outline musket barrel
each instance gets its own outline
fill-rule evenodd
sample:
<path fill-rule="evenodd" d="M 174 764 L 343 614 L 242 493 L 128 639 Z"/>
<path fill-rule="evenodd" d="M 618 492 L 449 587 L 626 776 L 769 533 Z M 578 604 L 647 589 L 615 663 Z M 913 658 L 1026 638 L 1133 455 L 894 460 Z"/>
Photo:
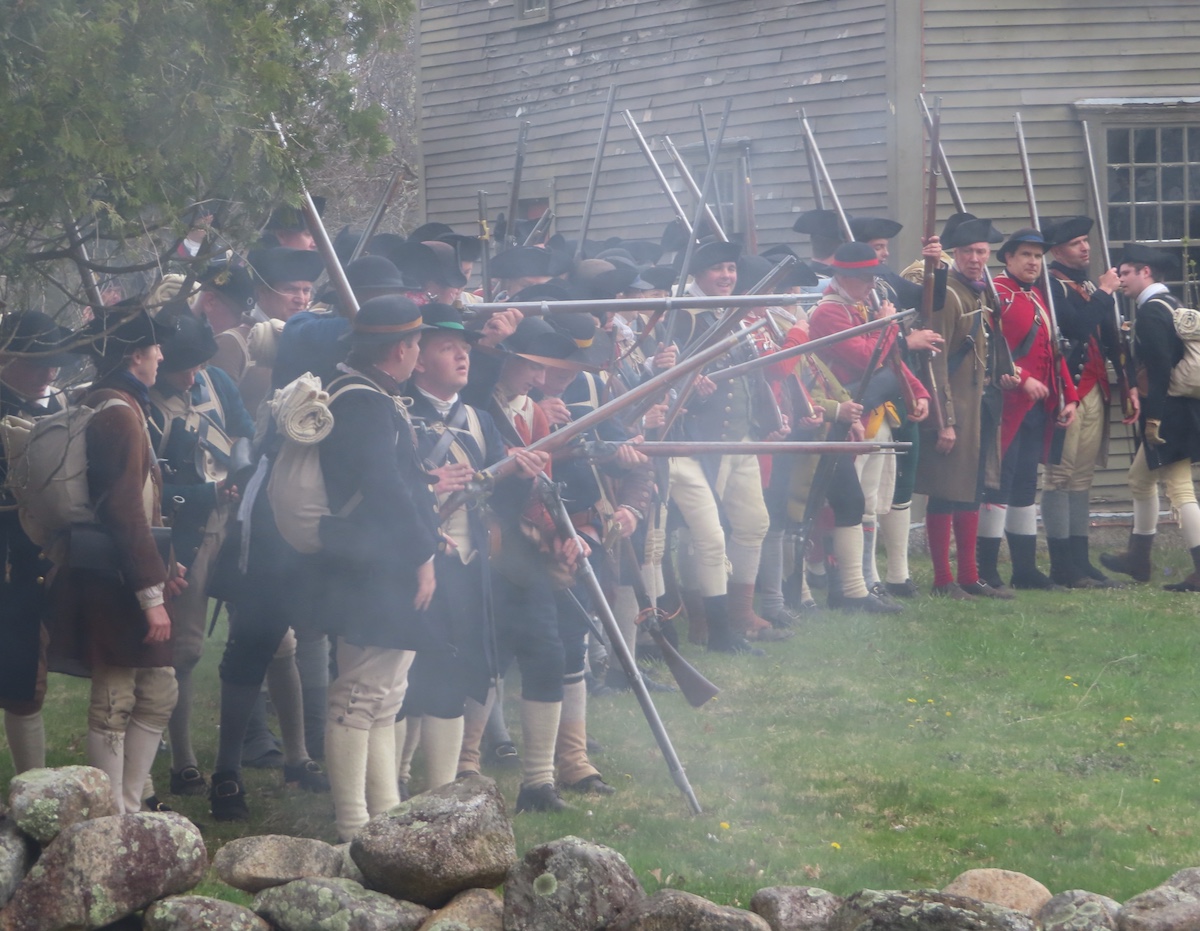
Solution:
<path fill-rule="evenodd" d="M 609 90 L 602 124 L 595 154 L 586 198 L 582 215 L 577 248 L 575 254 L 575 260 L 582 259 L 597 189 L 602 161 L 618 88 L 616 84 L 611 84 Z"/>
<path fill-rule="evenodd" d="M 681 177 L 693 197 L 700 201 L 701 197 L 700 189 L 682 157 L 668 136 L 664 134 L 662 140 L 664 148 L 679 172 Z M 723 241 L 728 242 L 729 238 L 724 229 L 722 224 L 714 214 L 711 208 L 705 202 L 705 218 L 712 228 L 715 235 Z"/>
<path fill-rule="evenodd" d="M 622 116 L 651 167 L 659 183 L 661 189 L 670 203 L 676 218 L 685 225 L 688 234 L 692 234 L 692 227 L 672 189 L 670 183 L 663 172 L 636 121 L 629 110 L 624 110 Z"/>
<path fill-rule="evenodd" d="M 678 308 L 691 309 L 777 306 L 801 304 L 812 299 L 812 295 L 788 294 L 763 294 L 765 295 L 695 296 L 618 300 L 547 301 L 541 302 L 499 302 L 471 304 L 465 309 L 473 313 L 494 313 L 516 308 L 523 313 L 586 312 L 644 312 L 663 311 Z"/>

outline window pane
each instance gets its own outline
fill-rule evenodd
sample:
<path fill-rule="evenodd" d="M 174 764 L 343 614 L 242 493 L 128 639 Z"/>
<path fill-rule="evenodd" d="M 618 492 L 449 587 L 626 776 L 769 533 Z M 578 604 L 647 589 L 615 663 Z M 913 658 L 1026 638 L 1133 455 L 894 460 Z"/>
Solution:
<path fill-rule="evenodd" d="M 1108 199 L 1110 203 L 1126 203 L 1131 201 L 1130 190 L 1130 168 L 1110 168 L 1108 170 Z M 1197 183 L 1200 184 L 1200 172 L 1197 172 Z"/>
<path fill-rule="evenodd" d="M 1161 172 L 1161 196 L 1164 201 L 1181 201 L 1185 200 L 1184 179 L 1184 169 L 1181 165 L 1173 167 L 1162 167 Z"/>
<path fill-rule="evenodd" d="M 1133 238 L 1140 241 L 1156 241 L 1162 238 L 1159 234 L 1158 215 L 1158 205 L 1135 206 L 1135 224 Z"/>
<path fill-rule="evenodd" d="M 1187 128 L 1188 160 L 1194 162 L 1200 162 L 1200 128 L 1194 127 Z"/>
<path fill-rule="evenodd" d="M 1188 208 L 1188 238 L 1194 241 L 1200 240 L 1200 205 L 1193 205 Z"/>
<path fill-rule="evenodd" d="M 1152 128 L 1134 130 L 1134 162 L 1143 164 L 1156 162 L 1158 153 L 1157 146 L 1157 131 Z"/>
<path fill-rule="evenodd" d="M 1185 209 L 1183 205 L 1163 205 L 1162 210 L 1162 222 L 1161 239 L 1166 240 L 1179 240 L 1184 238 L 1184 215 Z"/>
<path fill-rule="evenodd" d="M 1142 203 L 1158 201 L 1158 168 L 1140 168 L 1136 170 L 1135 178 L 1136 190 L 1135 200 Z"/>
<path fill-rule="evenodd" d="M 1130 215 L 1131 211 L 1129 207 L 1111 206 L 1108 211 L 1108 230 L 1110 239 L 1115 241 L 1132 239 Z"/>
<path fill-rule="evenodd" d="M 1188 174 L 1188 196 L 1189 200 L 1200 200 L 1200 165 L 1193 164 L 1188 166 L 1187 170 Z"/>
<path fill-rule="evenodd" d="M 1108 143 L 1108 156 L 1107 161 L 1112 164 L 1126 164 L 1130 162 L 1130 131 L 1126 129 L 1111 129 L 1107 131 Z M 1200 145 L 1200 131 L 1197 135 L 1197 144 Z"/>
<path fill-rule="evenodd" d="M 1165 163 L 1174 162 L 1180 162 L 1184 161 L 1183 148 L 1183 127 L 1163 127 L 1160 132 L 1161 156 L 1161 161 Z"/>

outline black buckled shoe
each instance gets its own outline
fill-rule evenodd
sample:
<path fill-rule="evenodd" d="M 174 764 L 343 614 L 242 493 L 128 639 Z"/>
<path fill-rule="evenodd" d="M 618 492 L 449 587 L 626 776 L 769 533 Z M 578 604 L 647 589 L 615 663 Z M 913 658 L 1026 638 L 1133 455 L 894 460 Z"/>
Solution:
<path fill-rule="evenodd" d="M 552 783 L 547 783 L 538 786 L 521 788 L 517 798 L 515 813 L 519 814 L 527 811 L 540 812 L 558 812 L 568 810 L 573 807 L 563 800 Z"/>
<path fill-rule="evenodd" d="M 514 769 L 520 766 L 520 757 L 514 744 L 508 740 L 482 752 L 483 763 L 490 766 L 506 769 Z"/>
<path fill-rule="evenodd" d="M 563 788 L 568 791 L 581 794 L 602 795 L 611 795 L 616 792 L 616 788 L 605 782 L 600 774 L 596 773 L 588 776 L 574 783 L 564 784 Z"/>
<path fill-rule="evenodd" d="M 952 600 L 969 601 L 973 598 L 955 582 L 951 582 L 944 585 L 940 585 L 934 586 L 931 590 L 932 596 Z"/>
<path fill-rule="evenodd" d="M 886 582 L 884 585 L 885 591 L 891 596 L 903 598 L 915 598 L 919 596 L 920 592 L 918 586 L 911 578 L 907 578 L 903 582 L 899 583 Z"/>
<path fill-rule="evenodd" d="M 329 781 L 320 764 L 313 760 L 306 760 L 297 764 L 285 764 L 283 768 L 285 784 L 298 787 L 308 792 L 321 793 L 330 791 Z"/>
<path fill-rule="evenodd" d="M 208 790 L 208 784 L 203 774 L 195 766 L 187 766 L 177 772 L 173 770 L 170 773 L 170 794 L 178 796 L 204 796 Z"/>
<path fill-rule="evenodd" d="M 246 799 L 245 790 L 238 774 L 232 771 L 214 773 L 209 794 L 212 818 L 217 821 L 224 822 L 245 821 L 249 819 L 250 814 Z"/>

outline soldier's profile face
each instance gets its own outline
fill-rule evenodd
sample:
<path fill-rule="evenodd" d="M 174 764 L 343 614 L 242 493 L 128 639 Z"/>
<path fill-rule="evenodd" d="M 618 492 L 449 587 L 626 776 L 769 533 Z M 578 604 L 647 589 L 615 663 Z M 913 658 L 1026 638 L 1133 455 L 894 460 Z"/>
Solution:
<path fill-rule="evenodd" d="M 26 399 L 35 399 L 43 396 L 58 374 L 59 369 L 45 365 L 35 358 L 17 358 L 0 369 L 0 380 Z"/>
<path fill-rule="evenodd" d="M 527 394 L 535 387 L 539 388 L 544 384 L 545 368 L 543 364 L 516 356 L 507 356 L 505 360 L 499 381 L 502 388 L 511 396 L 519 396 Z"/>
<path fill-rule="evenodd" d="M 887 262 L 890 256 L 889 245 L 889 240 L 885 238 L 881 237 L 869 241 L 868 244 L 875 250 L 878 261 L 882 264 Z"/>
<path fill-rule="evenodd" d="M 1090 263 L 1090 243 L 1087 235 L 1083 235 L 1073 239 L 1068 242 L 1057 245 L 1051 250 L 1054 259 L 1073 269 L 1086 269 Z"/>

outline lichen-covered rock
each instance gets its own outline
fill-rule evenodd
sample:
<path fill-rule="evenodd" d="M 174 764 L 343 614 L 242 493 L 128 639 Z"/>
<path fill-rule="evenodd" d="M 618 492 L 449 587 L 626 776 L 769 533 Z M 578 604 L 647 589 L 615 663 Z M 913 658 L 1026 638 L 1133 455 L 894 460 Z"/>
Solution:
<path fill-rule="evenodd" d="M 429 909 L 411 902 L 399 901 L 381 893 L 371 891 L 348 879 L 310 878 L 267 889 L 257 895 L 254 902 L 254 911 L 279 931 L 397 931 L 416 931 L 430 915 Z"/>
<path fill-rule="evenodd" d="M 897 891 L 862 890 L 847 897 L 829 925 L 831 931 L 1035 931 L 1035 923 L 1024 913 L 961 896 L 950 895 L 933 890 Z"/>
<path fill-rule="evenodd" d="M 342 878 L 350 879 L 365 886 L 366 880 L 358 866 L 354 861 L 351 855 L 349 843 L 344 843 L 336 846 L 342 858 L 342 862 L 338 876 Z"/>
<path fill-rule="evenodd" d="M 1165 884 L 1139 894 L 1124 903 L 1118 915 L 1118 931 L 1193 931 L 1200 928 L 1200 898 L 1180 887 Z"/>
<path fill-rule="evenodd" d="M 825 931 L 843 902 L 841 897 L 822 889 L 804 886 L 777 886 L 759 889 L 752 898 L 750 905 L 751 910 L 765 919 L 774 931 Z"/>
<path fill-rule="evenodd" d="M 97 768 L 86 766 L 68 766 L 54 769 L 48 768 L 29 770 L 14 777 L 11 782 L 9 795 L 10 817 L 28 835 L 45 847 L 66 828 L 81 821 L 118 814 L 119 809 L 108 776 Z"/>
<path fill-rule="evenodd" d="M 154 903 L 146 909 L 143 918 L 143 931 L 271 931 L 270 926 L 250 909 L 234 903 L 203 896 L 189 895 L 171 897 Z"/>
<path fill-rule="evenodd" d="M 962 873 L 943 889 L 943 893 L 962 896 L 1020 911 L 1035 919 L 1042 908 L 1053 897 L 1049 890 L 1041 883 L 1025 874 L 1002 869 L 986 868 L 969 870 Z"/>
<path fill-rule="evenodd" d="M 177 813 L 138 813 L 98 818 L 74 824 L 58 836 L 18 886 L 12 899 L 0 915 L 1 931 L 47 931 L 100 928 L 140 910 L 156 900 L 191 890 L 204 876 L 208 863 L 204 842 L 197 827 Z"/>
<path fill-rule="evenodd" d="M 229 885 L 247 892 L 254 893 L 301 878 L 312 877 L 338 878 L 342 876 L 343 853 L 333 846 L 318 840 L 284 835 L 260 835 L 232 840 L 219 850 L 213 860 L 213 866 L 219 878 Z"/>
<path fill-rule="evenodd" d="M 12 897 L 17 886 L 27 873 L 34 860 L 34 851 L 31 843 L 10 818 L 0 816 L 0 907 Z"/>
<path fill-rule="evenodd" d="M 770 926 L 765 919 L 749 911 L 715 904 L 699 896 L 678 890 L 666 889 L 633 903 L 620 914 L 608 927 L 608 931 L 770 931 Z"/>
<path fill-rule="evenodd" d="M 502 882 L 516 859 L 515 839 L 502 796 L 491 778 L 473 775 L 416 796 L 368 822 L 351 842 L 351 855 L 365 877 L 367 886 L 397 898 L 438 909 L 460 892 L 470 888 L 494 888 Z"/>
<path fill-rule="evenodd" d="M 494 891 L 482 889 L 471 889 L 459 894 L 444 907 L 431 915 L 417 931 L 503 931 L 503 902 Z"/>
<path fill-rule="evenodd" d="M 1189 894 L 1200 897 L 1200 868 L 1194 867 L 1182 869 L 1178 871 L 1160 885 L 1177 888 Z"/>
<path fill-rule="evenodd" d="M 629 905 L 645 897 L 643 888 L 624 858 L 617 851 L 571 836 L 532 848 L 509 872 L 504 891 L 504 924 L 507 931 L 590 931 L 605 927 Z"/>
<path fill-rule="evenodd" d="M 1043 931 L 1117 931 L 1120 903 L 1108 897 L 1081 890 L 1070 890 L 1054 896 L 1045 904 L 1037 917 Z"/>

